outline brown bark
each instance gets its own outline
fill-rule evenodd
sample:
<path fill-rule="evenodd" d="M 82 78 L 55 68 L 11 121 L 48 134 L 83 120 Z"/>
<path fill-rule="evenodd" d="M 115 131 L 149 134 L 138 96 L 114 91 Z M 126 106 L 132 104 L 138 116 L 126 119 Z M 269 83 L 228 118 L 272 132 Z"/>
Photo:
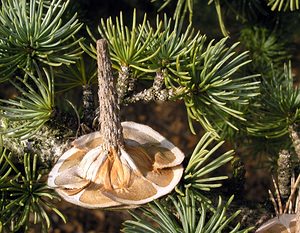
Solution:
<path fill-rule="evenodd" d="M 296 126 L 295 125 L 291 125 L 289 128 L 289 135 L 292 140 L 293 145 L 296 153 L 300 161 L 300 138 L 296 129 Z"/>
<path fill-rule="evenodd" d="M 119 111 L 118 99 L 116 91 L 116 80 L 113 76 L 111 62 L 109 56 L 108 44 L 105 39 L 101 39 L 97 41 L 97 52 L 98 74 L 98 81 L 99 89 L 98 93 L 99 99 L 99 106 L 100 110 L 99 123 L 101 135 L 103 136 L 103 149 L 109 151 L 112 149 L 118 150 L 119 146 L 123 146 L 124 145 L 122 132 L 122 128 L 120 120 Z"/>
<path fill-rule="evenodd" d="M 117 86 L 118 94 L 119 104 L 121 104 L 129 89 L 129 85 L 130 75 L 129 67 L 127 66 L 121 66 L 121 71 L 120 69 L 119 74 Z"/>
<path fill-rule="evenodd" d="M 291 154 L 286 150 L 280 150 L 279 152 L 279 156 L 277 161 L 278 167 L 277 166 L 278 185 L 279 191 L 281 195 L 282 198 L 286 200 L 290 194 L 290 182 L 292 174 L 293 167 L 292 166 Z"/>
<path fill-rule="evenodd" d="M 168 88 L 170 89 L 164 88 L 163 90 L 164 80 L 164 71 L 158 71 L 155 76 L 154 79 L 152 87 L 149 88 L 135 94 L 125 99 L 125 103 L 134 103 L 140 101 L 146 102 L 155 101 L 165 101 L 170 100 L 170 99 L 175 97 L 181 91 L 183 91 L 179 88 Z"/>

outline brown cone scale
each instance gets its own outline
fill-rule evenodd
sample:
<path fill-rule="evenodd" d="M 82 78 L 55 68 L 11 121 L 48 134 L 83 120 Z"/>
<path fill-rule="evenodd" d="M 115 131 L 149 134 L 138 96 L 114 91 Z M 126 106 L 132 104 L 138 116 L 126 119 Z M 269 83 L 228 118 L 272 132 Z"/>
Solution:
<path fill-rule="evenodd" d="M 64 153 L 55 165 L 49 175 L 48 182 L 49 186 L 55 188 L 60 195 L 66 200 L 72 203 L 88 208 L 112 208 L 117 207 L 124 208 L 144 204 L 171 192 L 180 180 L 183 173 L 182 163 L 184 156 L 182 152 L 170 142 L 157 132 L 148 126 L 131 122 L 122 122 L 124 142 L 124 148 L 120 148 L 120 156 L 112 150 L 107 153 L 101 152 L 101 145 L 102 139 L 100 132 L 96 132 L 82 136 L 73 142 L 73 147 Z M 86 165 L 82 160 L 92 161 L 87 173 L 83 171 Z"/>

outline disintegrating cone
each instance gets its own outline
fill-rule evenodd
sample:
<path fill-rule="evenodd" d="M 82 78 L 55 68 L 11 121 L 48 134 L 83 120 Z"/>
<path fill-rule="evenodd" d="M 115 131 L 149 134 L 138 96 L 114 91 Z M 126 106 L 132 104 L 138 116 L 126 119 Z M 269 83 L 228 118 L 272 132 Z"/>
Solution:
<path fill-rule="evenodd" d="M 82 136 L 73 142 L 73 147 L 64 153 L 53 168 L 49 175 L 48 182 L 49 186 L 55 188 L 60 195 L 66 200 L 72 203 L 88 208 L 110 208 L 114 207 L 123 208 L 128 208 L 149 202 L 166 194 L 172 191 L 180 180 L 183 173 L 183 167 L 181 166 L 184 156 L 182 152 L 170 142 L 157 132 L 148 126 L 131 122 L 122 122 L 123 134 L 125 144 L 124 148 L 120 148 L 120 157 L 113 149 L 108 152 L 103 150 L 101 146 L 102 140 L 100 132 L 96 132 Z"/>
<path fill-rule="evenodd" d="M 256 232 L 257 233 L 296 233 L 296 215 L 294 214 L 282 214 L 278 216 L 277 216 L 263 224 Z"/>

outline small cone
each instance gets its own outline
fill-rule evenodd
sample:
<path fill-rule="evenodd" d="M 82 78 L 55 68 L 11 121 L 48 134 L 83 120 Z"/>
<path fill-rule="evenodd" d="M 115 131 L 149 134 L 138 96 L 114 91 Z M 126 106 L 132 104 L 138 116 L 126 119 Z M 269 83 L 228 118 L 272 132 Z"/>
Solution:
<path fill-rule="evenodd" d="M 122 122 L 123 134 L 125 144 L 124 148 L 120 148 L 120 156 L 113 150 L 106 152 L 102 150 L 101 146 L 102 138 L 99 132 L 96 132 L 82 136 L 73 142 L 73 147 L 64 153 L 53 168 L 49 175 L 48 182 L 49 186 L 55 188 L 60 195 L 67 201 L 88 208 L 109 208 L 113 207 L 128 208 L 143 204 L 165 195 L 173 190 L 180 180 L 183 173 L 183 167 L 181 166 L 184 156 L 182 152 L 170 142 L 157 132 L 150 127 L 132 122 Z"/>

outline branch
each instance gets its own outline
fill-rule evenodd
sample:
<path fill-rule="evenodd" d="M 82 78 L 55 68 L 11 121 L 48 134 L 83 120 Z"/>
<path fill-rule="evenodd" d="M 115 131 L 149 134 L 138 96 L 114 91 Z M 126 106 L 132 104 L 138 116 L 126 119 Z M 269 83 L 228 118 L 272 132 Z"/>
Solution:
<path fill-rule="evenodd" d="M 130 76 L 130 68 L 127 66 L 121 66 L 121 71 L 119 71 L 119 75 L 118 79 L 117 88 L 119 103 L 120 104 L 123 102 L 124 98 L 128 93 L 128 92 L 133 91 L 135 84 L 135 79 L 131 77 Z"/>
<path fill-rule="evenodd" d="M 177 88 L 163 89 L 164 81 L 164 77 L 163 72 L 157 72 L 155 77 L 153 83 L 152 87 L 149 88 L 135 94 L 130 97 L 127 98 L 123 101 L 126 103 L 134 103 L 140 101 L 148 102 L 153 101 L 166 101 L 171 99 L 175 97 L 181 93 L 182 92 L 182 88 Z"/>
<path fill-rule="evenodd" d="M 23 161 L 24 153 L 33 154 L 37 154 L 40 158 L 42 163 L 46 165 L 52 165 L 70 145 L 70 139 L 74 139 L 74 137 L 76 130 L 76 126 L 74 127 L 76 120 L 68 116 L 60 116 L 59 121 L 64 123 L 59 123 L 56 118 L 50 122 L 48 122 L 37 131 L 28 139 L 22 140 L 18 138 L 8 138 L 3 135 L 3 146 L 11 152 L 13 157 L 18 160 Z"/>

